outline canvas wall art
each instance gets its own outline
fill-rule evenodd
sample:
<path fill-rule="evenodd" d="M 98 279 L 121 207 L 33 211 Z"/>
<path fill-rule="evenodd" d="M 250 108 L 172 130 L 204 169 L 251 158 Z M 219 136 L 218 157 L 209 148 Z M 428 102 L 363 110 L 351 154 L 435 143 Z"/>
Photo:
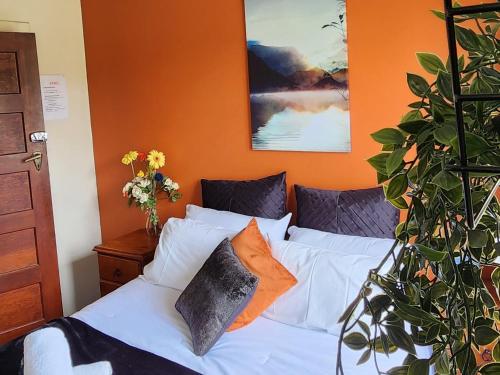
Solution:
<path fill-rule="evenodd" d="M 350 131 L 346 20 L 345 0 L 245 0 L 246 33 L 247 37 L 252 137 L 252 147 L 256 150 L 278 150 L 332 152 L 347 152 L 351 150 Z"/>

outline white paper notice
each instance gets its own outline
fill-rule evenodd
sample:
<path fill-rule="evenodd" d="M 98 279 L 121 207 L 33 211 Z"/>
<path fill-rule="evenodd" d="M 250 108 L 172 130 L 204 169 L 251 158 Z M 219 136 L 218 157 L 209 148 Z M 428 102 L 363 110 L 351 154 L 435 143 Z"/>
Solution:
<path fill-rule="evenodd" d="M 66 79 L 61 75 L 41 75 L 41 85 L 44 119 L 47 120 L 53 120 L 68 119 L 68 101 Z"/>

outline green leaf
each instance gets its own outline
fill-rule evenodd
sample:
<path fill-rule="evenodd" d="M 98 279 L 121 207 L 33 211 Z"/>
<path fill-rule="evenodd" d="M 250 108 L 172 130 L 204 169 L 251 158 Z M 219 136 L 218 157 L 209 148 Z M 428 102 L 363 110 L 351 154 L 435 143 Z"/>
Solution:
<path fill-rule="evenodd" d="M 411 111 L 410 111 L 404 115 L 401 121 L 401 123 L 405 123 L 406 122 L 420 120 L 423 118 L 421 112 L 418 110 L 413 110 Z"/>
<path fill-rule="evenodd" d="M 416 359 L 410 366 L 408 370 L 408 375 L 428 375 L 429 373 L 429 360 L 425 359 Z"/>
<path fill-rule="evenodd" d="M 467 352 L 469 352 L 469 362 L 467 367 L 465 370 L 465 374 L 473 374 L 473 370 L 476 366 L 476 363 L 474 354 L 470 347 L 467 349 L 463 350 L 459 353 L 456 356 L 456 361 L 459 368 L 464 368 L 466 364 Z"/>
<path fill-rule="evenodd" d="M 356 332 L 354 332 L 344 337 L 344 343 L 350 348 L 354 350 L 360 350 L 366 347 L 368 343 L 368 341 L 365 337 L 365 336 L 360 333 Z"/>
<path fill-rule="evenodd" d="M 462 48 L 468 51 L 479 51 L 480 42 L 475 32 L 471 30 L 457 26 L 455 27 L 456 33 L 457 41 Z"/>
<path fill-rule="evenodd" d="M 424 206 L 421 200 L 417 197 L 413 197 L 412 201 L 414 206 L 415 212 L 415 217 L 418 223 L 418 224 L 422 225 L 425 219 L 425 213 L 426 211 Z"/>
<path fill-rule="evenodd" d="M 463 197 L 463 191 L 462 186 L 457 186 L 456 188 L 446 191 L 445 189 L 443 192 L 445 196 L 452 204 L 456 206 L 457 205 L 462 201 Z"/>
<path fill-rule="evenodd" d="M 451 74 L 440 70 L 438 73 L 436 84 L 439 91 L 444 97 L 450 101 L 453 101 L 453 96 L 452 83 Z"/>
<path fill-rule="evenodd" d="M 487 345 L 489 344 L 499 337 L 499 333 L 495 330 L 489 327 L 485 326 L 480 326 L 476 328 L 474 332 L 475 336 L 475 340 L 478 345 Z"/>
<path fill-rule="evenodd" d="M 437 299 L 441 297 L 446 295 L 449 289 L 447 285 L 443 282 L 440 281 L 440 282 L 435 283 L 432 287 L 430 292 L 431 294 L 431 298 L 433 299 Z"/>
<path fill-rule="evenodd" d="M 384 327 L 387 329 L 387 333 L 391 342 L 401 349 L 402 349 L 412 354 L 416 354 L 415 346 L 412 340 L 410 335 L 403 329 L 397 326 L 388 325 Z"/>
<path fill-rule="evenodd" d="M 480 369 L 480 374 L 483 375 L 496 375 L 500 374 L 500 363 L 491 363 L 486 365 Z"/>
<path fill-rule="evenodd" d="M 444 13 L 438 10 L 431 10 L 432 13 L 439 18 L 443 20 L 447 19 L 446 18 Z"/>
<path fill-rule="evenodd" d="M 451 143 L 456 136 L 457 136 L 457 132 L 456 127 L 448 124 L 447 124 L 435 129 L 433 133 L 435 139 L 439 142 L 446 145 L 451 145 Z"/>
<path fill-rule="evenodd" d="M 415 355 L 411 354 L 407 354 L 403 362 L 403 365 L 410 365 L 418 358 Z"/>
<path fill-rule="evenodd" d="M 492 354 L 495 361 L 500 362 L 500 340 L 495 346 Z"/>
<path fill-rule="evenodd" d="M 398 198 L 406 192 L 408 188 L 408 179 L 406 175 L 407 174 L 400 174 L 396 176 L 389 182 L 389 183 L 386 194 L 387 199 L 389 199 L 389 200 Z"/>
<path fill-rule="evenodd" d="M 362 355 L 359 360 L 358 359 L 357 365 L 360 365 L 367 362 L 370 358 L 371 354 L 371 349 L 367 349 Z"/>
<path fill-rule="evenodd" d="M 360 295 L 358 295 L 349 305 L 345 311 L 342 314 L 338 321 L 338 323 L 341 323 L 350 318 L 355 310 L 357 308 L 358 304 L 361 300 L 362 299 Z"/>
<path fill-rule="evenodd" d="M 389 354 L 390 348 L 388 336 L 383 332 L 381 332 L 380 339 L 384 353 L 388 356 Z"/>
<path fill-rule="evenodd" d="M 439 262 L 443 260 L 447 255 L 447 253 L 442 251 L 438 251 L 430 248 L 426 246 L 420 244 L 416 244 L 416 246 L 419 252 L 423 254 L 429 261 Z"/>
<path fill-rule="evenodd" d="M 481 317 L 478 318 L 477 317 L 474 323 L 474 327 L 476 328 L 480 326 L 485 326 L 492 327 L 494 323 L 494 320 L 492 319 Z"/>
<path fill-rule="evenodd" d="M 472 158 L 476 157 L 489 150 L 490 147 L 487 141 L 482 137 L 473 133 L 469 132 L 465 132 L 465 137 L 467 152 L 467 157 Z M 452 146 L 458 153 L 459 149 L 458 137 L 456 137 L 450 142 Z"/>
<path fill-rule="evenodd" d="M 403 134 L 399 130 L 392 128 L 384 128 L 372 134 L 371 133 L 371 137 L 377 142 L 385 145 L 388 144 L 395 144 L 397 145 L 405 143 L 405 138 Z"/>
<path fill-rule="evenodd" d="M 407 82 L 410 89 L 416 96 L 423 97 L 430 91 L 430 87 L 426 80 L 422 77 L 418 75 L 410 73 L 407 73 Z"/>
<path fill-rule="evenodd" d="M 387 200 L 393 205 L 393 206 L 399 209 L 404 210 L 409 208 L 407 203 L 405 199 L 402 197 L 397 197 L 399 198 Z"/>
<path fill-rule="evenodd" d="M 370 330 L 368 325 L 364 322 L 360 320 L 359 319 L 358 324 L 360 327 L 364 332 L 367 336 L 370 336 Z"/>
<path fill-rule="evenodd" d="M 387 374 L 390 375 L 407 375 L 409 366 L 396 366 L 398 367 L 394 367 L 387 371 Z"/>
<path fill-rule="evenodd" d="M 379 172 L 377 172 L 377 184 L 381 184 L 386 181 L 389 180 L 390 177 L 386 175 Z"/>
<path fill-rule="evenodd" d="M 446 68 L 444 64 L 438 56 L 434 54 L 430 53 L 417 53 L 417 58 L 421 66 L 428 72 L 435 75 L 440 71 L 446 71 Z"/>
<path fill-rule="evenodd" d="M 387 160 L 390 154 L 388 153 L 381 153 L 367 160 L 370 165 L 380 173 L 383 175 L 387 175 L 386 164 L 387 164 Z"/>
<path fill-rule="evenodd" d="M 388 175 L 392 175 L 401 165 L 408 150 L 405 148 L 398 148 L 390 154 L 391 155 L 387 158 L 386 167 L 386 168 Z"/>
<path fill-rule="evenodd" d="M 471 93 L 482 94 L 486 94 L 493 93 L 493 89 L 486 81 L 479 77 L 478 77 L 473 80 L 471 85 L 470 87 L 470 91 Z"/>
<path fill-rule="evenodd" d="M 479 230 L 469 230 L 468 233 L 468 238 L 469 246 L 475 248 L 481 248 L 485 246 L 486 246 L 488 239 L 488 233 L 487 231 Z"/>
<path fill-rule="evenodd" d="M 440 187 L 445 190 L 451 190 L 461 185 L 462 182 L 461 179 L 452 173 L 447 171 L 441 171 L 433 178 L 432 183 Z"/>
<path fill-rule="evenodd" d="M 493 85 L 500 85 L 500 73 L 497 71 L 488 67 L 482 67 L 481 69 L 482 77 L 488 84 Z"/>
<path fill-rule="evenodd" d="M 447 352 L 443 351 L 438 357 L 435 363 L 435 367 L 436 371 L 439 375 L 448 375 L 450 374 L 449 363 L 449 356 Z"/>
<path fill-rule="evenodd" d="M 429 126 L 428 122 L 424 120 L 413 120 L 411 121 L 402 122 L 402 123 L 398 125 L 398 129 L 399 128 L 407 133 L 412 134 L 417 134 L 424 129 Z"/>

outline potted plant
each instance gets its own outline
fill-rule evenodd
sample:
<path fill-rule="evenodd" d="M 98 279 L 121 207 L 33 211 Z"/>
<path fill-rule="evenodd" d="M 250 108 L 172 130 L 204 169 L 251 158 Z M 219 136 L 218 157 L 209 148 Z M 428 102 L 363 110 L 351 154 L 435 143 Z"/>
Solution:
<path fill-rule="evenodd" d="M 382 274 L 379 267 L 371 272 L 360 293 L 340 319 L 343 325 L 340 341 L 352 349 L 363 351 L 358 364 L 375 359 L 381 353 L 388 355 L 397 349 L 408 352 L 404 363 L 391 369 L 378 369 L 378 373 L 426 375 L 433 365 L 437 374 L 500 374 L 500 345 L 500 321 L 498 299 L 500 284 L 500 270 L 494 261 L 500 255 L 499 230 L 500 205 L 493 191 L 498 187 L 498 175 L 470 173 L 470 190 L 474 212 L 480 213 L 473 227 L 467 224 L 464 203 L 463 179 L 452 168 L 460 164 L 456 117 L 450 65 L 434 54 L 418 53 L 417 57 L 423 69 L 434 76 L 432 83 L 417 74 L 407 74 L 408 86 L 416 98 L 396 128 L 385 128 L 371 135 L 382 147 L 382 152 L 367 161 L 377 170 L 379 184 L 383 184 L 387 200 L 406 213 L 406 220 L 396 228 L 397 241 L 385 259 L 395 261 L 389 274 Z M 500 23 L 496 11 L 456 17 L 456 37 L 464 54 L 459 59 L 462 93 L 500 93 L 500 74 L 497 70 L 500 59 L 500 43 L 496 36 Z M 500 166 L 500 101 L 464 102 L 463 112 L 469 165 Z M 416 358 L 415 345 L 432 347 L 432 355 L 428 358 Z M 342 374 L 342 345 L 339 345 L 337 373 Z M 433 11 L 437 16 L 444 19 L 444 13 Z"/>

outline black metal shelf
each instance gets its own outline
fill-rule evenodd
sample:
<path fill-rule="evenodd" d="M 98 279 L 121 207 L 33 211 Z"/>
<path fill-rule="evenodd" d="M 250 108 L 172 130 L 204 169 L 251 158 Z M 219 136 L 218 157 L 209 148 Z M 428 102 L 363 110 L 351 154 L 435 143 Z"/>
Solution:
<path fill-rule="evenodd" d="M 466 15 L 482 13 L 494 11 L 500 11 L 500 3 L 488 3 L 490 4 L 485 4 L 469 6 L 457 7 L 455 8 L 451 7 L 446 9 L 447 14 L 452 15 L 450 16 Z"/>
<path fill-rule="evenodd" d="M 459 95 L 455 95 L 455 102 L 459 101 L 463 102 L 470 101 L 495 101 L 500 100 L 500 95 L 498 94 L 457 94 Z"/>
<path fill-rule="evenodd" d="M 500 174 L 500 167 L 498 166 L 465 166 L 467 167 L 459 166 L 449 166 L 445 169 L 449 171 L 458 172 L 465 171 L 475 173 L 482 173 L 491 174 L 493 175 Z"/>
<path fill-rule="evenodd" d="M 471 101 L 489 101 L 500 100 L 500 95 L 494 94 L 462 94 L 461 87 L 456 36 L 455 29 L 455 21 L 454 16 L 476 14 L 496 11 L 500 11 L 500 2 L 493 3 L 453 8 L 452 0 L 444 0 L 445 8 L 445 17 L 448 40 L 449 56 L 451 68 L 452 84 L 454 98 L 460 161 L 460 165 L 447 167 L 448 170 L 453 171 L 460 172 L 462 179 L 465 207 L 467 225 L 470 229 L 474 229 L 476 224 L 479 220 L 484 208 L 484 206 L 475 220 L 474 216 L 469 173 L 484 173 L 493 175 L 497 175 L 500 171 L 500 166 L 472 166 L 468 164 L 467 149 L 465 134 L 465 128 L 463 114 L 463 103 Z"/>

